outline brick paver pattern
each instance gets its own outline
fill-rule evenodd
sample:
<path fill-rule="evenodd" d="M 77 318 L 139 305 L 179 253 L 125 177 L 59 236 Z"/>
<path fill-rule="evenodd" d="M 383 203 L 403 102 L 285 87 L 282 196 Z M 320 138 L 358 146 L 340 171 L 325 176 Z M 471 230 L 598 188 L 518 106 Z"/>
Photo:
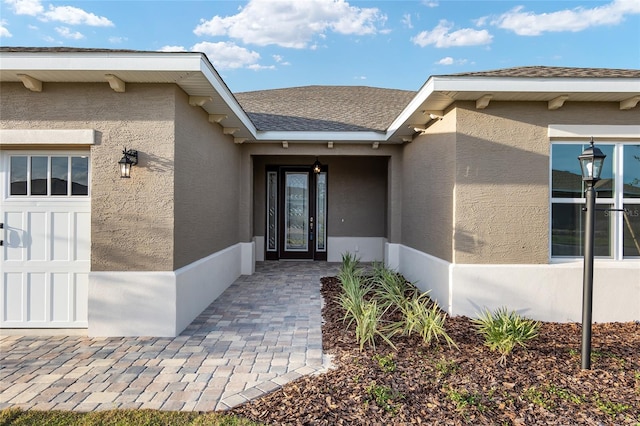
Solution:
<path fill-rule="evenodd" d="M 241 277 L 235 282 L 176 338 L 141 337 L 109 338 L 91 338 L 80 336 L 25 336 L 0 334 L 0 408 L 19 407 L 26 409 L 87 411 L 122 408 L 198 411 L 225 410 L 274 390 L 304 375 L 325 371 L 331 362 L 322 352 L 320 277 L 336 274 L 339 265 L 325 262 L 280 262 L 269 261 L 257 263 L 255 275 Z"/>

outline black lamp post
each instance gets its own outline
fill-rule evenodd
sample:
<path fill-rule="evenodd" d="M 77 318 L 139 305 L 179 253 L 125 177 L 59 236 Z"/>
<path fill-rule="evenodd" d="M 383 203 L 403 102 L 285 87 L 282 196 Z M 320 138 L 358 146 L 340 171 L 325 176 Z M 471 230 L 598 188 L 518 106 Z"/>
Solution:
<path fill-rule="evenodd" d="M 583 294 L 582 321 L 581 364 L 582 369 L 591 369 L 591 337 L 592 315 L 593 273 L 594 251 L 595 207 L 596 194 L 594 184 L 599 180 L 605 156 L 600 149 L 594 146 L 593 136 L 590 141 L 590 145 L 578 158 L 580 163 L 582 174 L 582 180 L 586 183 L 585 194 L 585 208 L 583 209 L 586 213 L 585 228 L 584 251 Z"/>

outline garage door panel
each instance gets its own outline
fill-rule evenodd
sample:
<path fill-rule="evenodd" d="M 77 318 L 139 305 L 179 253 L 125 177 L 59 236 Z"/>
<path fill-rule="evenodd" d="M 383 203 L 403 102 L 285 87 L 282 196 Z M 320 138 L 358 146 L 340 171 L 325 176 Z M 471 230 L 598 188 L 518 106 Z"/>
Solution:
<path fill-rule="evenodd" d="M 25 259 L 26 251 L 21 249 L 26 247 L 25 242 L 26 235 L 25 216 L 27 216 L 20 211 L 10 211 L 5 213 L 4 217 L 5 231 L 5 243 L 4 258 L 8 261 L 20 261 Z"/>
<path fill-rule="evenodd" d="M 27 227 L 24 242 L 27 248 L 27 259 L 30 261 L 43 261 L 47 260 L 47 212 L 28 212 L 28 216 Z"/>
<path fill-rule="evenodd" d="M 55 273 L 51 275 L 51 320 L 55 322 L 68 322 L 72 320 L 71 310 L 72 310 L 74 304 L 73 293 L 70 288 L 71 284 L 70 279 L 70 274 L 66 273 Z"/>
<path fill-rule="evenodd" d="M 89 212 L 74 212 L 75 219 L 74 222 L 75 226 L 74 233 L 74 237 L 72 241 L 74 245 L 74 260 L 88 262 L 90 261 L 91 247 L 90 235 L 88 231 L 90 227 L 91 220 Z"/>
<path fill-rule="evenodd" d="M 24 321 L 25 308 L 24 297 L 24 284 L 23 282 L 24 274 L 20 273 L 4 273 L 3 280 L 4 283 L 2 291 L 2 318 L 3 322 L 19 322 Z"/>
<path fill-rule="evenodd" d="M 27 311 L 26 320 L 29 322 L 37 321 L 38 322 L 47 321 L 47 315 L 47 274 L 45 273 L 28 273 L 27 276 Z"/>
<path fill-rule="evenodd" d="M 65 261 L 70 260 L 70 245 L 72 242 L 72 236 L 70 233 L 70 227 L 69 220 L 70 214 L 67 212 L 51 212 L 51 260 L 56 261 Z"/>

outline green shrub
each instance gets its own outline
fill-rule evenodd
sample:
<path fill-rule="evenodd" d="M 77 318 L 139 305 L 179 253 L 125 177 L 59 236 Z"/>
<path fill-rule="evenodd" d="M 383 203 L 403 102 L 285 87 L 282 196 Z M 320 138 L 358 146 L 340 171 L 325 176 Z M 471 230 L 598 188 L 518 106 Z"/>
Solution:
<path fill-rule="evenodd" d="M 529 340 L 537 337 L 540 323 L 523 317 L 518 314 L 514 311 L 509 312 L 505 307 L 497 309 L 493 314 L 487 310 L 480 315 L 478 319 L 472 320 L 478 333 L 484 337 L 485 343 L 492 351 L 498 351 L 501 355 L 499 363 L 504 365 L 507 357 L 517 345 L 525 348 Z"/>

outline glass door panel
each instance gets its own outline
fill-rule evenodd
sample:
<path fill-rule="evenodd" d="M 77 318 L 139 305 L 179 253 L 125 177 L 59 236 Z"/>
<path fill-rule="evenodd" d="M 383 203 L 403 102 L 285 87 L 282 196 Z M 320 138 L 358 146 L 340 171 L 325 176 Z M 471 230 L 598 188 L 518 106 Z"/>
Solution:
<path fill-rule="evenodd" d="M 285 172 L 284 211 L 284 250 L 288 252 L 309 252 L 309 172 Z"/>

